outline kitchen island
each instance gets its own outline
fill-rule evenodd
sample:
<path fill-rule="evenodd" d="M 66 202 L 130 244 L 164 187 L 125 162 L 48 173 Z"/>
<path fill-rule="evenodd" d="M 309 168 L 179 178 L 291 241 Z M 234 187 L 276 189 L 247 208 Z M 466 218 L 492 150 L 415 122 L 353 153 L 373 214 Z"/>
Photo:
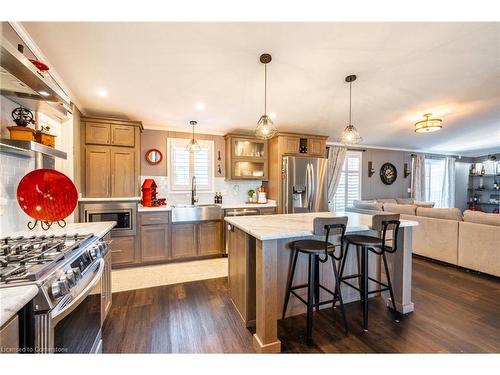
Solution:
<path fill-rule="evenodd" d="M 315 238 L 312 232 L 314 217 L 327 217 L 348 216 L 347 233 L 374 234 L 371 229 L 372 215 L 347 212 L 322 212 L 316 213 L 288 214 L 260 216 L 226 217 L 227 227 L 226 231 L 229 262 L 229 285 L 231 298 L 243 321 L 248 327 L 255 324 L 254 345 L 257 352 L 275 353 L 281 351 L 281 343 L 277 335 L 277 322 L 280 318 L 284 300 L 288 267 L 290 260 L 290 243 L 297 240 Z M 397 310 L 404 314 L 411 312 L 414 308 L 411 298 L 412 241 L 412 227 L 419 224 L 413 221 L 401 220 L 397 252 L 390 256 L 392 265 L 392 280 Z M 320 283 L 333 289 L 334 285 L 333 270 L 329 262 L 320 265 Z M 294 284 L 305 284 L 307 277 L 307 262 L 299 257 L 297 268 L 294 279 Z M 306 307 L 295 298 L 290 298 L 287 316 L 305 313 Z M 370 253 L 369 272 L 371 277 L 380 279 L 381 268 L 379 259 Z M 356 251 L 350 251 L 345 265 L 345 275 L 353 274 L 357 268 Z M 359 293 L 352 289 L 342 285 L 344 303 L 359 300 Z M 332 307 L 324 304 L 323 308 Z M 321 295 L 322 301 L 326 297 Z"/>

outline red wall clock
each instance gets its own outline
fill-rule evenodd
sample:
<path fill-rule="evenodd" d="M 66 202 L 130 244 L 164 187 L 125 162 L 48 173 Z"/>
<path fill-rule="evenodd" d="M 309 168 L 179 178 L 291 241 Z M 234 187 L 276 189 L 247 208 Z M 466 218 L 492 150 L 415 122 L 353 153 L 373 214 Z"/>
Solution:
<path fill-rule="evenodd" d="M 78 194 L 75 186 L 71 180 L 64 174 L 51 169 L 37 169 L 24 176 L 20 182 L 17 189 L 17 197 L 18 203 L 23 211 L 32 218 L 35 219 L 35 223 L 29 222 L 27 228 L 32 229 L 40 222 L 42 228 L 46 230 L 56 221 L 63 228 L 66 224 L 64 219 L 70 215 L 77 206 Z"/>

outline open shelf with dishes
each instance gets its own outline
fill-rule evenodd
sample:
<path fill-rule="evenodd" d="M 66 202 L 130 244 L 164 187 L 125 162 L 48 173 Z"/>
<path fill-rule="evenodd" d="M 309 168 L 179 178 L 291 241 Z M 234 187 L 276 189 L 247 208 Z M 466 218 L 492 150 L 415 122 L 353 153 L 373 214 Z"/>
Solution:
<path fill-rule="evenodd" d="M 472 163 L 470 168 L 468 187 L 468 197 L 467 202 L 469 209 L 478 210 L 486 212 L 494 212 L 498 213 L 500 208 L 500 175 L 499 170 L 500 164 L 497 162 L 492 162 L 488 164 L 482 163 Z"/>

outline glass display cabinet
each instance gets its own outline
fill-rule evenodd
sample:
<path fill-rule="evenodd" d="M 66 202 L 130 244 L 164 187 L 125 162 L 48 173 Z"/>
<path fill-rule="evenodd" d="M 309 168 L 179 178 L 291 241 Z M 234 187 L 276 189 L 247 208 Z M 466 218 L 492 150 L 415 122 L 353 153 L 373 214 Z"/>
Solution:
<path fill-rule="evenodd" d="M 267 180 L 268 168 L 267 141 L 248 136 L 231 134 L 225 135 L 227 159 L 226 168 L 226 178 L 234 180 Z"/>

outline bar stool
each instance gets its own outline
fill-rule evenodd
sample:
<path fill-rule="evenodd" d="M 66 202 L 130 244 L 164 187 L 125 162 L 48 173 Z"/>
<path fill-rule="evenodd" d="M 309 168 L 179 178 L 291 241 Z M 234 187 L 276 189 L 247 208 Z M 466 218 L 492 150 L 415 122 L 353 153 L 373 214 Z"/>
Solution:
<path fill-rule="evenodd" d="M 347 243 L 345 256 L 342 262 L 340 270 L 340 282 L 345 284 L 352 288 L 359 291 L 363 310 L 363 325 L 364 331 L 368 331 L 368 295 L 389 290 L 395 322 L 399 322 L 398 318 L 399 314 L 396 309 L 394 295 L 387 262 L 386 253 L 394 253 L 397 249 L 397 240 L 400 223 L 400 214 L 381 214 L 372 216 L 372 229 L 382 233 L 382 238 L 366 235 L 347 235 L 345 238 Z M 368 251 L 381 256 L 383 261 L 387 281 L 387 285 L 373 278 L 368 275 Z M 358 274 L 343 276 L 344 269 L 349 249 L 351 244 L 356 246 L 358 261 Z M 386 236 L 388 230 L 393 230 L 392 247 L 387 245 L 387 240 Z M 381 286 L 380 289 L 369 291 L 368 284 L 369 280 Z M 358 288 L 346 280 L 358 278 Z M 361 256 L 361 266 L 359 263 L 359 256 Z"/>
<path fill-rule="evenodd" d="M 343 255 L 344 239 L 348 217 L 337 217 L 333 218 L 314 218 L 313 223 L 313 234 L 320 236 L 325 236 L 325 241 L 315 240 L 303 240 L 295 241 L 292 246 L 291 262 L 289 267 L 285 299 L 282 316 L 284 320 L 291 293 L 307 306 L 307 339 L 311 340 L 313 321 L 313 310 L 314 306 L 318 312 L 320 306 L 332 303 L 334 308 L 337 302 L 339 302 L 346 334 L 348 333 L 348 329 L 340 287 L 340 281 L 336 261 L 342 261 Z M 330 257 L 332 260 L 333 272 L 335 280 L 335 291 L 332 291 L 320 284 L 319 275 L 319 263 L 326 263 Z M 292 285 L 299 253 L 308 255 L 308 284 Z M 320 288 L 333 296 L 333 299 L 320 302 Z M 305 300 L 294 291 L 307 287 L 307 300 Z M 340 237 L 340 242 L 335 244 L 329 243 L 330 235 Z M 337 247 L 341 250 L 338 257 L 334 254 Z M 320 257 L 324 252 L 324 258 Z"/>

